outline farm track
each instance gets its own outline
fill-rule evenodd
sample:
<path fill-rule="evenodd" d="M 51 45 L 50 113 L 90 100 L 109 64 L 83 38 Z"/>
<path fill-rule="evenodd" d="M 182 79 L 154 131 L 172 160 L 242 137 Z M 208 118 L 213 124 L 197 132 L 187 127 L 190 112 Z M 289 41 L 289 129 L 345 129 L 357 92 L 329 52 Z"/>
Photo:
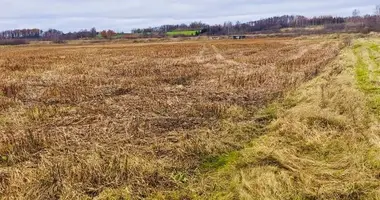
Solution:
<path fill-rule="evenodd" d="M 200 64 L 204 62 L 205 51 L 207 51 L 207 48 L 205 43 L 204 45 L 203 43 L 202 48 L 199 52 L 199 54 L 197 58 L 197 62 Z"/>
<path fill-rule="evenodd" d="M 227 64 L 227 65 L 234 66 L 238 66 L 236 67 L 242 66 L 246 67 L 248 66 L 242 63 L 237 62 L 231 59 L 227 59 L 222 55 L 220 51 L 215 45 L 211 45 L 212 48 L 215 54 L 217 60 L 218 60 Z"/>
<path fill-rule="evenodd" d="M 379 49 L 380 41 L 372 39 L 361 39 L 354 41 L 354 45 L 344 49 L 339 56 L 326 67 L 323 73 L 287 94 L 282 101 L 271 104 L 264 112 L 275 117 L 262 136 L 254 138 L 248 147 L 218 157 L 212 162 L 205 164 L 210 170 L 188 186 L 182 193 L 191 193 L 198 199 L 357 199 L 380 199 L 380 105 L 379 62 L 375 62 L 380 59 Z"/>

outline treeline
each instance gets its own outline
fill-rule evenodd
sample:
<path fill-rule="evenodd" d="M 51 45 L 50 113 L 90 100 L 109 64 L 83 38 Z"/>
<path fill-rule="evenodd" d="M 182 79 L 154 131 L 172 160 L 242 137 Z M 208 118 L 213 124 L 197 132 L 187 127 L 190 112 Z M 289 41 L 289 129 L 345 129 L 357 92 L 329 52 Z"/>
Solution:
<path fill-rule="evenodd" d="M 169 32 L 178 30 L 199 30 L 204 29 L 204 28 L 209 26 L 210 25 L 200 22 L 193 22 L 189 24 L 185 24 L 171 25 L 164 25 L 157 27 L 153 27 L 138 29 L 132 29 L 131 33 L 132 32 L 134 34 L 150 34 L 155 33 L 164 34 L 167 32 Z"/>
<path fill-rule="evenodd" d="M 18 39 L 35 38 L 40 38 L 42 34 L 42 30 L 38 29 L 17 29 L 15 30 L 9 30 L 1 32 L 0 33 L 0 39 Z"/>
<path fill-rule="evenodd" d="M 39 29 L 21 29 L 9 30 L 1 32 L 0 33 L 0 39 L 32 39 L 53 40 L 72 40 L 84 38 L 93 38 L 97 37 L 98 33 L 95 28 L 93 28 L 89 30 L 81 30 L 77 32 L 71 32 L 65 33 L 61 31 L 54 29 L 50 29 L 46 31 L 43 31 Z"/>
<path fill-rule="evenodd" d="M 50 29 L 44 32 L 43 31 L 43 36 L 42 34 L 41 39 L 50 40 L 72 40 L 86 38 L 93 38 L 97 37 L 98 33 L 96 29 L 97 28 L 93 28 L 89 30 L 86 30 L 88 29 L 77 31 L 79 32 L 71 32 L 65 33 L 61 31 L 54 29 Z"/>
<path fill-rule="evenodd" d="M 326 31 L 349 31 L 353 32 L 368 31 L 380 31 L 380 6 L 377 6 L 373 15 L 360 16 L 360 10 L 354 10 L 352 16 L 347 17 L 322 16 L 318 17 L 308 18 L 304 16 L 300 16 L 288 15 L 272 17 L 258 20 L 244 23 L 239 22 L 226 22 L 223 24 L 211 25 L 200 22 L 194 22 L 189 24 L 165 25 L 140 29 L 133 29 L 131 33 L 146 35 L 153 35 L 151 34 L 161 35 L 171 31 L 180 30 L 201 30 L 208 35 L 216 35 L 239 34 L 247 33 L 268 32 L 278 32 L 282 29 L 289 28 L 302 28 L 312 26 L 324 26 Z"/>
<path fill-rule="evenodd" d="M 235 34 L 258 33 L 274 33 L 286 30 L 287 32 L 291 31 L 301 33 L 301 35 L 304 27 L 323 26 L 323 29 L 313 30 L 315 33 L 334 32 L 361 32 L 380 31 L 380 6 L 377 6 L 373 15 L 369 15 L 361 16 L 359 10 L 354 10 L 351 17 L 344 17 L 324 16 L 309 18 L 297 15 L 288 15 L 272 17 L 243 23 L 239 22 L 226 22 L 222 24 L 211 25 L 200 22 L 193 22 L 189 24 L 166 25 L 132 30 L 132 34 L 128 35 L 121 33 L 117 34 L 114 30 L 105 30 L 98 32 L 95 28 L 65 33 L 62 31 L 54 29 L 43 31 L 39 29 L 21 29 L 9 30 L 0 32 L 0 40 L 15 41 L 16 39 L 18 44 L 25 40 L 33 39 L 54 41 L 58 42 L 66 40 L 71 40 L 87 38 L 105 38 L 109 39 L 117 37 L 131 38 L 146 37 L 152 37 L 156 36 L 163 37 L 167 36 L 167 32 L 178 31 L 186 31 L 190 30 L 198 32 L 205 35 L 226 35 Z"/>
<path fill-rule="evenodd" d="M 157 27 L 141 29 L 133 29 L 131 33 L 140 34 L 153 34 L 151 33 L 163 34 L 167 32 L 178 30 L 206 30 L 209 35 L 223 35 L 231 33 L 244 33 L 261 31 L 268 30 L 278 30 L 282 28 L 297 27 L 303 27 L 311 25 L 316 25 L 333 24 L 344 23 L 345 19 L 341 17 L 324 16 L 320 17 L 316 17 L 309 19 L 303 16 L 293 16 L 285 15 L 283 16 L 273 17 L 250 22 L 244 23 L 239 22 L 239 21 L 235 23 L 231 22 L 226 22 L 223 24 L 214 25 L 210 25 L 200 22 L 193 22 L 188 25 L 187 24 L 173 25 L 164 25 Z"/>
<path fill-rule="evenodd" d="M 176 25 L 165 25 L 157 27 L 141 29 L 133 29 L 131 33 L 147 35 L 156 34 L 164 34 L 167 32 L 178 30 L 201 30 L 208 35 L 221 35 L 238 34 L 262 32 L 278 32 L 282 29 L 287 28 L 302 28 L 312 26 L 324 26 L 326 30 L 338 31 L 339 30 L 363 31 L 380 31 L 380 15 L 370 15 L 351 17 L 341 17 L 325 16 L 309 18 L 302 16 L 290 16 L 286 15 L 284 16 L 273 17 L 244 23 L 238 22 L 225 22 L 224 24 L 214 25 L 210 25 L 199 22 L 194 22 L 188 25 L 184 24 Z"/>

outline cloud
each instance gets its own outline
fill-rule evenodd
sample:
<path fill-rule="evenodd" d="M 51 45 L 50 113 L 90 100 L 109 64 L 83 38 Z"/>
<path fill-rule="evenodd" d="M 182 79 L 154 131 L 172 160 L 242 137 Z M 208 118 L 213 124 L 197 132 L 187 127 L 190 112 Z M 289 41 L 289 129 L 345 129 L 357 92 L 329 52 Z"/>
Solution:
<path fill-rule="evenodd" d="M 352 10 L 356 8 L 361 10 L 362 14 L 367 13 L 372 13 L 377 1 L 373 0 L 337 0 L 333 1 L 329 0 L 308 1 L 300 0 L 196 0 L 189 1 L 185 0 L 99 0 L 36 0 L 32 1 L 28 0 L 2 0 L 0 10 L 0 30 L 19 28 L 39 28 L 43 29 L 54 28 L 66 31 L 72 31 L 80 29 L 95 27 L 99 29 L 114 29 L 120 31 L 128 31 L 133 28 L 137 28 L 175 23 L 188 23 L 192 21 L 201 21 L 212 24 L 219 23 L 226 21 L 249 21 L 270 16 L 288 14 L 298 14 L 307 16 L 322 15 L 333 15 L 346 16 L 351 14 Z"/>

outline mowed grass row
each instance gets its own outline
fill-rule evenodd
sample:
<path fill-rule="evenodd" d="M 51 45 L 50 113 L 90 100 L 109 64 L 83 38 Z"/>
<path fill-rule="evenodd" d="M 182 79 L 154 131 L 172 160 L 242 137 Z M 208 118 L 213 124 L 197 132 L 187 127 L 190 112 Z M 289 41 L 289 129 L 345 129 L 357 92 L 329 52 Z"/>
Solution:
<path fill-rule="evenodd" d="M 189 193 L 192 199 L 374 199 L 380 199 L 380 130 L 378 125 L 379 115 L 378 99 L 379 95 L 378 88 L 379 79 L 378 74 L 378 60 L 380 56 L 378 49 L 380 42 L 375 40 L 357 40 L 355 45 L 344 50 L 336 61 L 330 64 L 320 76 L 286 95 L 284 99 L 272 104 L 262 111 L 272 117 L 273 121 L 265 130 L 263 135 L 254 140 L 244 149 L 221 156 L 204 166 L 207 170 L 198 180 L 191 183 L 185 190 L 168 195 L 173 198 L 177 198 Z"/>
<path fill-rule="evenodd" d="M 355 53 L 357 61 L 357 67 L 356 71 L 358 84 L 363 91 L 368 95 L 369 99 L 368 106 L 375 112 L 380 116 L 380 89 L 378 84 L 380 80 L 380 54 L 379 45 L 374 42 L 363 42 L 357 44 L 354 48 Z"/>
<path fill-rule="evenodd" d="M 221 168 L 240 154 L 227 154 L 243 148 L 251 141 L 264 133 L 264 128 L 274 117 L 274 111 L 259 111 L 284 94 L 318 75 L 330 61 L 336 57 L 343 46 L 340 38 L 334 39 L 317 38 L 292 40 L 275 38 L 261 40 L 192 42 L 136 45 L 125 44 L 74 46 L 32 46 L 3 48 L 0 57 L 0 158 L 0 197 L 7 199 L 90 199 L 124 198 L 145 199 L 151 197 L 164 197 L 174 191 L 180 191 L 199 179 L 199 174 L 210 169 Z"/>

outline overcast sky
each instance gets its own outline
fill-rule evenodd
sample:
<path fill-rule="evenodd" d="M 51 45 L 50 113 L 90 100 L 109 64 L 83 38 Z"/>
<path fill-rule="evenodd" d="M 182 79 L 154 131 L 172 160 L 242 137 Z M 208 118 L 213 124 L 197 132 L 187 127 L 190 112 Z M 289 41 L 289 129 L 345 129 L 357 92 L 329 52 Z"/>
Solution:
<path fill-rule="evenodd" d="M 118 31 L 129 31 L 133 28 L 140 28 L 165 24 L 182 23 L 188 23 L 192 21 L 200 21 L 211 24 L 222 23 L 225 21 L 238 21 L 245 22 L 276 15 L 295 14 L 310 16 L 324 15 L 343 16 L 351 15 L 353 9 L 359 9 L 362 14 L 373 14 L 376 4 L 380 4 L 379 0 L 261 0 L 16 0 L 0 0 L 0 30 L 23 28 L 37 28 L 44 29 L 53 28 L 65 31 L 72 31 L 94 27 L 98 29 L 112 29 Z"/>

